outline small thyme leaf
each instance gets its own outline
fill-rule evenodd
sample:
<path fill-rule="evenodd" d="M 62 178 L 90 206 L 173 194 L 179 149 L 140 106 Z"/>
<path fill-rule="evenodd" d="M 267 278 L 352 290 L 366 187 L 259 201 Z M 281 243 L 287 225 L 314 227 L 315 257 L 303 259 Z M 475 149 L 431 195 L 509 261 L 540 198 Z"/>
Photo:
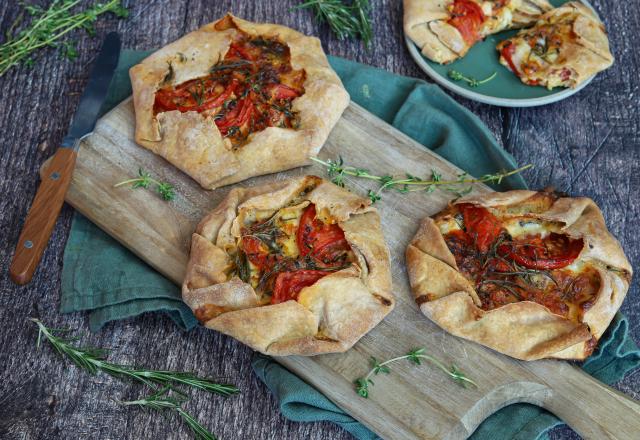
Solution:
<path fill-rule="evenodd" d="M 532 167 L 531 164 L 509 171 L 505 171 L 494 174 L 487 174 L 479 178 L 474 178 L 465 173 L 459 174 L 455 180 L 443 180 L 441 174 L 432 169 L 430 178 L 425 179 L 409 174 L 402 177 L 395 177 L 391 175 L 376 175 L 371 173 L 366 169 L 345 165 L 342 156 L 335 160 L 327 159 L 326 161 L 315 157 L 310 157 L 311 160 L 326 167 L 326 171 L 333 183 L 341 187 L 345 187 L 345 175 L 375 181 L 379 186 L 377 190 L 369 190 L 367 195 L 373 204 L 381 199 L 381 193 L 386 190 L 392 189 L 402 193 L 423 190 L 429 193 L 438 188 L 454 193 L 458 198 L 472 191 L 471 183 L 499 183 L 505 178 L 519 173 Z"/>
<path fill-rule="evenodd" d="M 477 385 L 473 380 L 469 378 L 454 364 L 448 367 L 440 361 L 427 353 L 425 348 L 416 348 L 401 356 L 395 357 L 383 362 L 378 362 L 376 358 L 371 357 L 371 368 L 365 376 L 358 378 L 354 381 L 356 393 L 364 398 L 368 398 L 370 390 L 369 386 L 374 384 L 371 377 L 380 373 L 390 374 L 390 370 L 389 365 L 395 362 L 406 359 L 417 365 L 422 365 L 422 360 L 428 361 L 441 370 L 457 383 L 463 387 L 473 386 L 477 387 Z"/>
<path fill-rule="evenodd" d="M 492 80 L 497 76 L 497 71 L 488 77 L 482 80 L 478 80 L 473 77 L 468 77 L 464 75 L 458 71 L 454 70 L 448 70 L 448 77 L 455 81 L 463 81 L 467 83 L 471 87 L 477 87 Z"/>
<path fill-rule="evenodd" d="M 118 187 L 131 184 L 131 188 L 143 188 L 148 189 L 153 184 L 155 187 L 156 191 L 163 200 L 170 201 L 174 199 L 176 194 L 173 186 L 169 183 L 159 181 L 151 177 L 152 176 L 141 168 L 139 168 L 138 173 L 139 177 L 122 181 L 115 184 L 114 187 Z"/>

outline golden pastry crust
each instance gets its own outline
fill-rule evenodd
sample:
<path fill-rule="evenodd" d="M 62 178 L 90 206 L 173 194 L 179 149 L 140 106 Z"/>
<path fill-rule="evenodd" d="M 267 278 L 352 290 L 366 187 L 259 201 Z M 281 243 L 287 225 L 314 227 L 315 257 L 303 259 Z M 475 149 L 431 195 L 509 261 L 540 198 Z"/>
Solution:
<path fill-rule="evenodd" d="M 130 69 L 136 120 L 135 138 L 137 143 L 161 156 L 196 180 L 204 189 L 212 189 L 244 180 L 250 177 L 272 173 L 308 164 L 309 158 L 317 154 L 349 102 L 349 96 L 335 72 L 331 68 L 317 38 L 309 37 L 289 28 L 273 24 L 257 24 L 229 15 L 218 21 L 208 24 L 164 47 Z M 305 70 L 304 94 L 293 100 L 292 109 L 298 116 L 299 126 L 295 129 L 282 128 L 273 126 L 251 134 L 246 144 L 236 150 L 225 142 L 213 119 L 213 115 L 205 116 L 195 112 L 167 111 L 154 115 L 155 95 L 159 88 L 168 84 L 177 84 L 207 75 L 211 67 L 224 57 L 232 41 L 241 31 L 254 36 L 277 37 L 289 46 L 291 57 L 291 67 Z M 224 20 L 230 21 L 233 27 L 217 31 L 216 25 Z"/>
<path fill-rule="evenodd" d="M 608 39 L 604 25 L 590 8 L 579 2 L 570 2 L 543 15 L 533 28 L 520 31 L 516 36 L 498 44 L 497 49 L 500 53 L 500 63 L 516 74 L 524 84 L 545 86 L 550 89 L 558 86 L 574 88 L 597 73 L 610 67 L 614 63 L 614 58 L 610 51 Z"/>
<path fill-rule="evenodd" d="M 465 55 L 474 42 L 467 40 L 457 27 L 452 24 L 451 20 L 453 16 L 454 0 L 404 0 L 404 30 L 406 34 L 421 50 L 423 55 L 433 61 L 442 64 L 449 63 Z M 505 0 L 503 3 L 477 0 L 471 0 L 470 3 L 475 3 L 482 12 L 484 19 L 478 26 L 475 39 L 480 40 L 489 35 L 508 29 L 516 29 L 533 24 L 543 13 L 552 9 L 551 4 L 546 0 Z"/>
<path fill-rule="evenodd" d="M 394 298 L 392 292 L 389 253 L 382 234 L 378 213 L 370 204 L 369 200 L 361 198 L 331 183 L 314 176 L 308 176 L 258 187 L 232 189 L 224 201 L 201 221 L 192 238 L 191 254 L 182 288 L 183 299 L 206 327 L 225 333 L 263 353 L 271 355 L 314 355 L 323 353 L 344 352 L 375 326 L 394 308 Z M 239 215 L 254 210 L 277 211 L 286 206 L 304 190 L 304 201 L 315 204 L 317 212 L 325 212 L 337 221 L 357 259 L 350 266 L 321 278 L 312 285 L 301 290 L 297 300 L 265 305 L 265 300 L 251 285 L 240 280 L 234 269 L 234 255 L 240 235 Z"/>
<path fill-rule="evenodd" d="M 481 302 L 473 286 L 460 272 L 453 255 L 446 243 L 439 227 L 432 217 L 424 219 L 406 251 L 407 267 L 412 291 L 422 312 L 442 328 L 457 336 L 477 342 L 507 355 L 524 360 L 534 360 L 543 358 L 584 359 L 589 355 L 617 312 L 627 292 L 632 274 L 632 268 L 619 243 L 608 231 L 600 209 L 588 198 L 558 198 L 551 206 L 534 212 L 527 211 L 526 215 L 532 219 L 560 224 L 560 231 L 572 238 L 583 240 L 584 245 L 576 261 L 595 266 L 601 281 L 593 305 L 584 313 L 581 323 L 554 313 L 544 305 L 531 301 L 519 301 L 488 310 L 479 307 Z M 487 208 L 496 208 L 521 204 L 539 193 L 531 191 L 512 191 L 501 193 L 490 193 L 461 199 L 454 204 L 468 203 Z"/>

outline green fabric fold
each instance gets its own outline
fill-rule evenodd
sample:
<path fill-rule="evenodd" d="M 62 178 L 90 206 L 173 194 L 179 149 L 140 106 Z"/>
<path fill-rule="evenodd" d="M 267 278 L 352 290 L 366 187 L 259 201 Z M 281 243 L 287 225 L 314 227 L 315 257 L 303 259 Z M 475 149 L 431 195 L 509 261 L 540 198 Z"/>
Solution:
<path fill-rule="evenodd" d="M 473 114 L 457 103 L 436 86 L 336 57 L 330 57 L 330 61 L 355 102 L 475 177 L 516 168 L 514 158 L 501 148 L 483 123 Z M 62 283 L 61 312 L 89 311 L 91 331 L 97 331 L 107 322 L 136 316 L 146 312 L 166 312 L 183 330 L 192 328 L 198 323 L 189 309 L 181 300 L 179 288 L 163 277 L 81 215 L 76 213 L 65 250 Z M 338 407 L 317 390 L 266 356 L 256 355 L 252 361 L 253 369 L 278 400 L 281 412 L 288 419 L 301 422 L 328 421 L 338 424 L 358 439 L 371 440 L 378 437 Z M 529 404 L 516 404 L 505 408 L 488 418 L 471 437 L 475 440 L 504 439 L 545 439 L 547 430 L 562 422 L 546 411 Z M 626 373 L 640 365 L 640 352 L 628 335 L 628 324 L 624 317 L 618 315 L 601 341 L 599 349 L 582 367 L 600 380 L 610 384 L 621 379 Z M 131 94 L 131 87 L 128 76 L 128 68 L 147 56 L 149 52 L 123 51 L 104 110 L 108 110 Z M 495 189 L 527 188 L 522 176 L 516 175 L 503 180 Z"/>

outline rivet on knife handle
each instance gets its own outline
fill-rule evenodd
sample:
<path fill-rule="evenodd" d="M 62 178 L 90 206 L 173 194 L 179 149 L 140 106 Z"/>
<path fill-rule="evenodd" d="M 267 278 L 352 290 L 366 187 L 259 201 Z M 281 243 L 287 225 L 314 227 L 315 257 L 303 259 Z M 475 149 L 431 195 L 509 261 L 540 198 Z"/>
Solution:
<path fill-rule="evenodd" d="M 77 154 L 72 148 L 59 148 L 46 171 L 29 211 L 19 238 L 10 269 L 11 279 L 18 284 L 25 284 L 30 281 L 46 247 L 62 206 L 66 192 L 70 184 L 76 160 Z"/>

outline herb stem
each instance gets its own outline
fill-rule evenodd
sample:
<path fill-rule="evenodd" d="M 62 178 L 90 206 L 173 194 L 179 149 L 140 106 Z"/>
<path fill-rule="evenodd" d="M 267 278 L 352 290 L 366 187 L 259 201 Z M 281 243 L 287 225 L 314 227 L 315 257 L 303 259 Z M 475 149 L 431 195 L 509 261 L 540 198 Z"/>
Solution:
<path fill-rule="evenodd" d="M 372 202 L 380 200 L 382 191 L 390 188 L 395 189 L 403 193 L 420 190 L 421 189 L 410 189 L 410 187 L 423 187 L 429 192 L 438 187 L 450 187 L 458 185 L 465 185 L 475 183 L 485 183 L 489 182 L 500 183 L 505 178 L 522 172 L 532 167 L 531 163 L 511 171 L 485 175 L 479 178 L 468 177 L 466 173 L 459 175 L 457 180 L 443 180 L 438 172 L 432 171 L 432 175 L 430 179 L 424 179 L 407 174 L 407 176 L 398 178 L 390 175 L 384 175 L 382 176 L 371 174 L 368 170 L 347 165 L 345 165 L 342 159 L 325 161 L 315 157 L 310 157 L 311 160 L 326 167 L 329 175 L 334 183 L 340 186 L 344 186 L 344 176 L 349 176 L 376 181 L 380 183 L 380 187 L 375 191 L 370 191 L 369 196 Z"/>

